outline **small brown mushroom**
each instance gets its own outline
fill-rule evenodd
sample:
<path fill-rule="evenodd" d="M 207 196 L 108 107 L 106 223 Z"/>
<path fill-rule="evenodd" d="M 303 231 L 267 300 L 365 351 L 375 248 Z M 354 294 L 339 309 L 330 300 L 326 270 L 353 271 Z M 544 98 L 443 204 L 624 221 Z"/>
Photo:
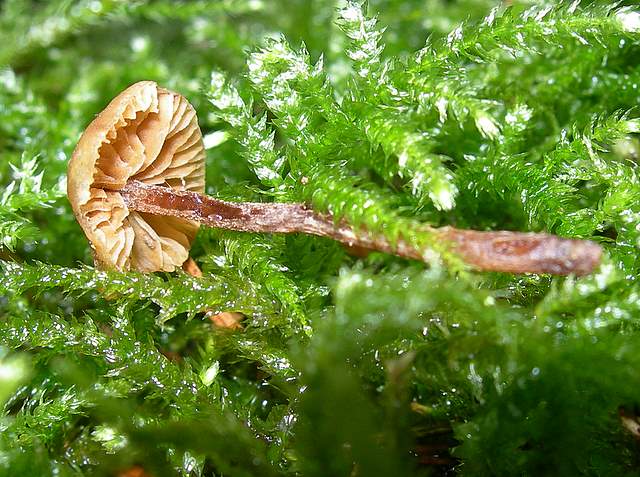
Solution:
<path fill-rule="evenodd" d="M 159 185 L 175 191 L 204 192 L 204 148 L 195 110 L 183 96 L 159 87 L 152 81 L 142 81 L 129 87 L 114 99 L 90 124 L 80 138 L 68 166 L 68 196 L 77 219 L 91 243 L 96 263 L 100 268 L 123 270 L 133 269 L 145 272 L 160 271 L 173 271 L 187 260 L 189 249 L 199 227 L 198 221 L 171 217 L 160 217 L 129 209 L 120 192 L 129 181 L 135 180 L 150 185 Z"/>
<path fill-rule="evenodd" d="M 234 203 L 218 200 L 204 195 L 204 148 L 194 109 L 183 96 L 158 87 L 154 82 L 144 81 L 127 88 L 100 113 L 83 134 L 69 163 L 68 178 L 68 194 L 76 216 L 92 245 L 97 266 L 119 270 L 170 271 L 184 265 L 185 271 L 194 270 L 193 263 L 187 262 L 189 249 L 200 224 L 240 231 L 276 233 L 304 233 L 327 237 L 358 248 L 385 252 L 412 259 L 423 260 L 427 254 L 401 239 L 393 245 L 383 236 L 363 229 L 355 230 L 345 222 L 336 223 L 332 216 L 313 211 L 303 204 L 265 203 Z M 450 246 L 463 260 L 475 269 L 519 273 L 588 274 L 600 263 L 601 247 L 591 241 L 566 239 L 547 234 L 461 230 L 449 227 L 438 229 L 424 226 L 424 230 Z"/>

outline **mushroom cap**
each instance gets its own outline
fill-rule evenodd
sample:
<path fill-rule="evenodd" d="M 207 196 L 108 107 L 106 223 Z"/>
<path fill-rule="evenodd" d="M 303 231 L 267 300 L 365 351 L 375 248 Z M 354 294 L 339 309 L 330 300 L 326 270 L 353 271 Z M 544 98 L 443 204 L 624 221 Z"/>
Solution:
<path fill-rule="evenodd" d="M 147 184 L 164 186 L 176 189 L 204 193 L 204 147 L 194 108 L 182 95 L 159 87 L 153 81 L 142 81 L 132 85 L 121 93 L 91 122 L 82 135 L 68 164 L 67 194 L 77 220 L 91 243 L 97 268 L 121 270 L 135 270 L 144 272 L 173 271 L 187 260 L 190 247 L 199 227 L 198 222 L 171 217 L 163 217 L 129 210 L 119 192 L 129 180 L 137 180 Z"/>

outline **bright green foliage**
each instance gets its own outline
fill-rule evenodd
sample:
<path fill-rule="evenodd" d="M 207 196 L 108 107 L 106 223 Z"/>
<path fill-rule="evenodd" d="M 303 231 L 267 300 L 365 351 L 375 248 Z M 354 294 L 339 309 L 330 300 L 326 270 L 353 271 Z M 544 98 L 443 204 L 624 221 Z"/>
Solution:
<path fill-rule="evenodd" d="M 381 56 L 383 49 L 381 42 L 383 31 L 376 28 L 376 20 L 365 18 L 360 7 L 355 4 L 350 4 L 340 12 L 339 23 L 342 29 L 350 40 L 349 57 L 353 62 L 354 71 L 352 88 L 346 102 L 354 111 L 350 116 L 359 126 L 373 147 L 381 147 L 388 161 L 383 169 L 376 171 L 391 182 L 397 175 L 409 182 L 412 193 L 420 198 L 428 195 L 438 209 L 449 209 L 453 207 L 457 190 L 452 181 L 452 173 L 441 165 L 441 161 L 447 157 L 433 153 L 428 137 L 417 124 L 411 121 L 411 109 L 400 99 L 407 93 L 399 90 L 389 76 L 389 70 L 393 71 L 394 66 L 393 62 L 383 62 Z M 375 165 L 380 159 L 374 156 L 371 162 Z M 396 156 L 389 161 L 389 156 Z"/>
<path fill-rule="evenodd" d="M 10 164 L 12 176 L 17 178 L 6 186 L 0 199 L 0 233 L 2 245 L 12 251 L 18 242 L 37 236 L 37 230 L 24 216 L 31 209 L 46 207 L 65 194 L 61 188 L 54 188 L 47 191 L 41 191 L 43 173 L 36 174 L 37 161 L 35 159 L 27 160 L 23 160 L 20 168 Z"/>
<path fill-rule="evenodd" d="M 640 423 L 640 259 L 640 114 L 640 11 L 634 3 L 460 0 L 370 0 L 367 5 L 345 0 L 49 1 L 5 0 L 0 11 L 0 475 L 115 476 L 137 464 L 152 476 L 639 475 L 636 421 Z M 146 78 L 184 94 L 196 107 L 207 150 L 207 191 L 226 200 L 301 202 L 353 225 L 425 248 L 425 265 L 378 253 L 362 257 L 336 243 L 315 237 L 265 235 L 202 229 L 191 252 L 204 275 L 123 273 L 95 270 L 87 243 L 64 196 L 66 164 L 80 133 L 95 114 L 126 86 Z M 495 230 L 543 231 L 595 240 L 606 249 L 602 266 L 591 275 L 582 278 L 473 273 L 451 256 L 425 225 Z M 224 310 L 245 314 L 241 331 L 216 328 L 208 318 Z"/>
<path fill-rule="evenodd" d="M 251 166 L 258 179 L 266 185 L 275 186 L 281 182 L 281 174 L 284 163 L 283 158 L 279 157 L 274 150 L 274 132 L 266 129 L 266 114 L 254 120 L 251 109 L 251 104 L 246 105 L 235 88 L 225 82 L 224 76 L 218 72 L 213 72 L 211 78 L 210 102 L 219 110 L 219 116 L 233 128 L 236 136 L 243 147 L 244 157 Z"/>

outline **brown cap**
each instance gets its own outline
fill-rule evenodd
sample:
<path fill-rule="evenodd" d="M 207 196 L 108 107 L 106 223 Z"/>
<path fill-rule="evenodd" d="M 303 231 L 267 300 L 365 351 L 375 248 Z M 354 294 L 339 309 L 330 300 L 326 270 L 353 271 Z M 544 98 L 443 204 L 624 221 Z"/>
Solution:
<path fill-rule="evenodd" d="M 170 217 L 162 217 L 128 210 L 119 192 L 129 180 L 137 180 L 147 184 L 161 185 L 178 190 L 204 192 L 204 148 L 195 110 L 183 96 L 159 87 L 153 81 L 142 81 L 131 86 L 121 93 L 94 119 L 81 136 L 69 163 L 67 193 L 75 215 L 91 244 L 96 264 L 100 268 L 149 272 L 156 271 L 172 271 L 187 261 L 189 249 L 199 227 L 198 222 Z"/>

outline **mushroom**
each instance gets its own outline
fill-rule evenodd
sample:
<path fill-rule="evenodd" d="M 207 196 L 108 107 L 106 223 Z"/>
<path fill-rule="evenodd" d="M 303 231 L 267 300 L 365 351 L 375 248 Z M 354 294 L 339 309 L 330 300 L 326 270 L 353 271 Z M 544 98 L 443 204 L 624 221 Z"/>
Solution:
<path fill-rule="evenodd" d="M 82 135 L 69 164 L 68 175 L 68 195 L 77 219 L 92 244 L 96 263 L 100 267 L 121 270 L 172 271 L 187 261 L 189 249 L 200 224 L 239 231 L 277 233 L 304 233 L 332 238 L 353 247 L 390 253 L 410 259 L 424 260 L 427 253 L 402 239 L 393 244 L 383 236 L 363 229 L 354 230 L 349 224 L 308 208 L 305 204 L 277 203 L 235 203 L 223 201 L 204 195 L 204 148 L 194 109 L 182 95 L 160 88 L 152 81 L 143 81 L 133 85 L 116 97 L 94 120 Z M 436 228 L 424 226 L 425 230 L 452 247 L 461 258 L 475 269 L 519 273 L 588 274 L 599 264 L 602 252 L 600 246 L 590 241 L 561 238 L 550 234 L 461 230 L 450 227 Z M 194 264 L 188 261 L 185 269 L 192 269 Z"/>
<path fill-rule="evenodd" d="M 160 217 L 128 208 L 120 191 L 132 180 L 177 191 L 204 192 L 204 147 L 194 108 L 183 96 L 159 87 L 153 81 L 142 81 L 131 86 L 116 97 L 90 124 L 80 138 L 68 166 L 68 196 L 75 215 L 91 244 L 97 267 L 124 271 L 132 269 L 144 272 L 173 271 L 187 260 L 190 247 L 199 227 L 198 221 L 171 217 Z"/>

